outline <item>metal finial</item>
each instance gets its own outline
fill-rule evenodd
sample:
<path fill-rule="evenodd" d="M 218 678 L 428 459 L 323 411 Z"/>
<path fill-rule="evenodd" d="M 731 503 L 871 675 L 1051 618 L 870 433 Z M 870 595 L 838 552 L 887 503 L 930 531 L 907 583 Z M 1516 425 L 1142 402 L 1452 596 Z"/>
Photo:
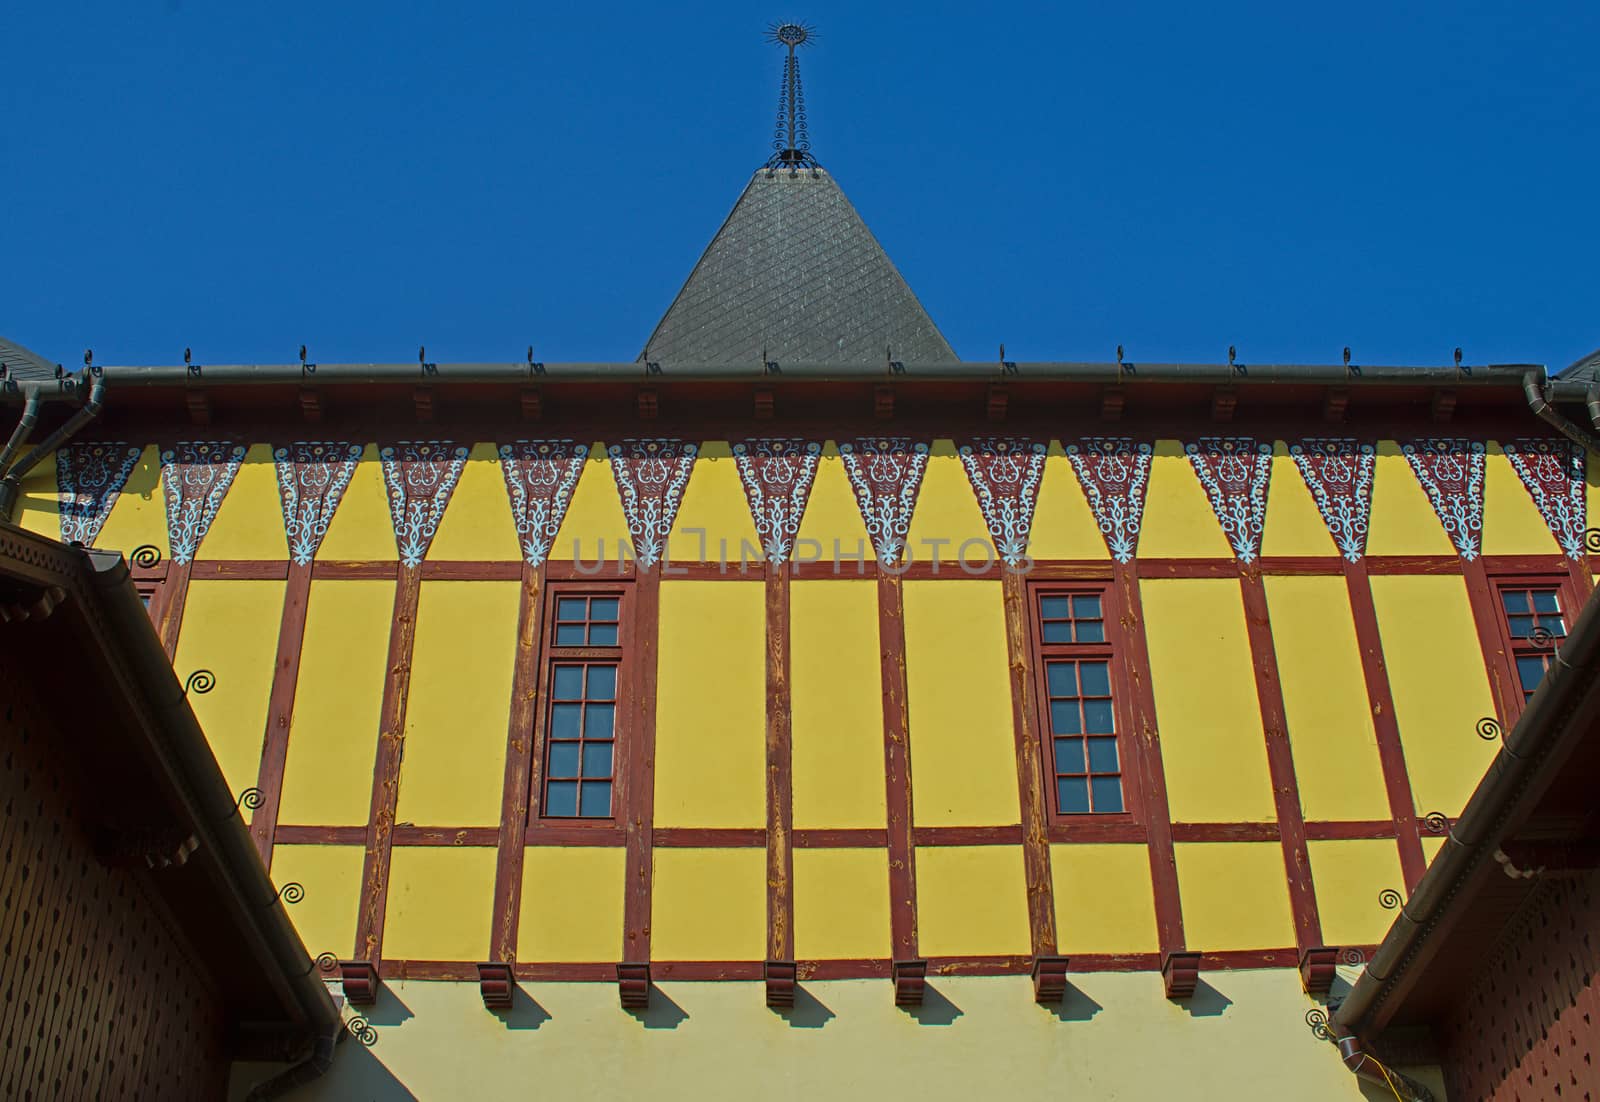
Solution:
<path fill-rule="evenodd" d="M 92 366 L 92 362 L 93 354 L 92 349 L 86 349 L 84 353 L 84 362 L 85 366 Z"/>
<path fill-rule="evenodd" d="M 184 351 L 184 361 L 186 365 L 191 364 L 192 360 L 192 353 L 191 348 L 186 347 Z"/>
<path fill-rule="evenodd" d="M 1351 363 L 1351 350 L 1349 346 L 1345 346 L 1343 350 L 1343 362 L 1346 367 Z"/>
<path fill-rule="evenodd" d="M 1236 356 L 1236 346 L 1230 345 L 1228 349 L 1228 362 L 1230 366 L 1235 364 Z"/>
<path fill-rule="evenodd" d="M 798 47 L 807 45 L 817 37 L 815 30 L 807 23 L 785 22 L 768 26 L 767 39 L 784 47 L 788 50 L 785 60 L 773 142 L 774 153 L 767 163 L 767 168 L 788 167 L 792 169 L 820 167 L 810 150 L 803 90 L 796 51 Z"/>
<path fill-rule="evenodd" d="M 1117 362 L 1120 366 L 1124 361 L 1124 350 L 1123 345 L 1119 344 L 1116 349 L 1116 354 Z"/>
<path fill-rule="evenodd" d="M 1002 341 L 999 346 L 999 361 L 1003 363 L 1006 361 L 1006 350 L 1005 345 Z"/>
<path fill-rule="evenodd" d="M 307 348 L 305 344 L 302 344 L 299 348 L 299 359 L 303 366 L 306 364 L 307 358 Z"/>
<path fill-rule="evenodd" d="M 1461 347 L 1456 347 L 1454 351 L 1454 362 L 1457 367 L 1461 366 L 1463 356 Z"/>

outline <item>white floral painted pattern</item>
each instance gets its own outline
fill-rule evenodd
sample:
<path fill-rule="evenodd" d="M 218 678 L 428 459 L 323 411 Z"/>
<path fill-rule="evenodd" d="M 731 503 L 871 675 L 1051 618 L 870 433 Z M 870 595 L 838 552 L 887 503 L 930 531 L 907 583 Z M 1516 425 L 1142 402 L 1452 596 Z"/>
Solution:
<path fill-rule="evenodd" d="M 120 442 L 76 443 L 63 445 L 56 453 L 57 484 L 59 496 L 59 520 L 62 541 L 92 547 L 128 479 L 137 465 L 142 449 L 138 446 Z"/>
<path fill-rule="evenodd" d="M 1350 562 L 1358 562 L 1365 553 L 1368 534 L 1375 463 L 1374 445 L 1345 437 L 1309 437 L 1289 446 L 1289 453 L 1303 477 L 1339 551 Z"/>
<path fill-rule="evenodd" d="M 191 562 L 216 515 L 243 462 L 247 450 L 244 445 L 219 442 L 180 441 L 160 454 L 171 560 L 180 564 Z"/>
<path fill-rule="evenodd" d="M 818 468 L 822 447 L 819 443 L 793 438 L 752 438 L 732 444 L 732 452 L 751 510 L 757 533 L 769 562 L 776 565 L 786 562 L 793 551 L 798 532 Z"/>
<path fill-rule="evenodd" d="M 467 460 L 467 446 L 441 441 L 402 441 L 381 448 L 379 452 L 400 560 L 406 567 L 417 567 L 423 561 Z"/>
<path fill-rule="evenodd" d="M 312 562 L 355 471 L 363 450 L 362 444 L 319 441 L 300 441 L 273 448 L 273 454 L 290 558 L 298 565 L 306 565 Z"/>
<path fill-rule="evenodd" d="M 1484 500 L 1485 446 L 1483 442 L 1459 438 L 1424 438 L 1402 444 L 1402 450 L 1454 546 L 1463 559 L 1471 562 L 1481 551 Z"/>
<path fill-rule="evenodd" d="M 625 439 L 621 444 L 610 446 L 607 450 L 638 563 L 647 569 L 656 565 L 665 555 L 669 536 L 698 452 L 698 447 L 693 443 L 667 438 Z"/>
<path fill-rule="evenodd" d="M 580 477 L 588 454 L 588 445 L 562 440 L 518 441 L 500 446 L 498 452 L 515 524 L 525 561 L 533 567 L 543 564 L 552 548 Z"/>
<path fill-rule="evenodd" d="M 1564 438 L 1520 438 L 1504 445 L 1506 455 L 1552 533 L 1568 557 L 1580 561 L 1585 556 L 1586 500 L 1586 449 Z"/>
<path fill-rule="evenodd" d="M 1067 456 L 1084 491 L 1091 511 L 1113 558 L 1122 564 L 1131 561 L 1136 552 L 1153 454 L 1152 445 L 1125 437 L 1086 437 L 1065 446 Z"/>
<path fill-rule="evenodd" d="M 1204 437 L 1186 446 L 1186 452 L 1236 557 L 1243 563 L 1253 562 L 1259 555 L 1264 528 L 1267 492 L 1271 469 L 1272 445 L 1249 437 Z"/>
<path fill-rule="evenodd" d="M 862 438 L 839 444 L 839 451 L 877 558 L 885 565 L 896 565 L 905 547 L 917 497 L 930 454 L 930 445 L 903 437 Z"/>
<path fill-rule="evenodd" d="M 1045 465 L 1048 446 L 1018 437 L 978 437 L 960 447 L 958 451 L 999 556 L 1008 566 L 1019 566 L 1025 560 L 1038 491 Z"/>

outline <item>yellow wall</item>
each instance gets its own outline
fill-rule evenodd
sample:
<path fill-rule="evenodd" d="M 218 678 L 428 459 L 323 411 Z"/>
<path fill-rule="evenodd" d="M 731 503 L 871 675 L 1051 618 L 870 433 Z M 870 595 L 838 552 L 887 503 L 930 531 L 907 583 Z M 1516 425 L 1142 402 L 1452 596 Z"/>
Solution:
<path fill-rule="evenodd" d="M 382 953 L 388 959 L 479 961 L 487 959 L 497 853 L 493 847 L 399 846 L 393 847 Z"/>
<path fill-rule="evenodd" d="M 1530 494 L 1517 475 L 1499 442 L 1490 440 L 1486 448 L 1483 532 L 1483 553 L 1487 555 L 1512 554 L 1556 554 L 1562 551 L 1534 503 Z"/>
<path fill-rule="evenodd" d="M 799 531 L 795 555 L 797 561 L 809 557 L 830 564 L 840 562 L 840 572 L 847 574 L 860 569 L 855 563 L 843 561 L 859 554 L 865 562 L 874 562 L 874 555 L 856 499 L 835 443 L 829 440 L 824 446 L 815 481 Z M 833 571 L 831 566 L 811 567 L 808 571 L 801 566 L 802 575 L 825 576 Z"/>
<path fill-rule="evenodd" d="M 520 599 L 520 583 L 508 581 L 430 581 L 422 583 L 405 726 L 405 748 L 396 821 L 424 826 L 498 825 L 500 818 L 505 751 Z"/>
<path fill-rule="evenodd" d="M 1150 681 L 1154 694 L 1171 814 L 1173 821 L 1269 821 L 1276 816 L 1239 582 L 1232 579 L 1184 579 L 1141 582 L 1150 660 Z"/>
<path fill-rule="evenodd" d="M 1369 555 L 1449 555 L 1457 553 L 1408 462 L 1395 441 L 1379 440 L 1377 446 L 1372 503 L 1367 550 Z"/>
<path fill-rule="evenodd" d="M 657 848 L 654 852 L 654 873 L 652 907 L 652 957 L 657 960 L 762 960 L 766 954 L 766 854 L 763 848 L 714 849 Z"/>
<path fill-rule="evenodd" d="M 757 569 L 764 558 L 744 490 L 727 440 L 704 441 L 696 461 L 669 539 L 669 557 L 673 562 L 722 561 L 735 570 L 740 560 L 741 544 L 748 544 L 744 551 L 745 560 Z"/>
<path fill-rule="evenodd" d="M 1188 457 L 1184 453 L 1182 444 L 1174 440 L 1157 440 L 1155 446 L 1138 551 L 1140 557 L 1232 557 L 1233 553 Z"/>
<path fill-rule="evenodd" d="M 279 815 L 280 823 L 311 825 L 365 825 L 370 811 L 370 786 L 350 783 L 350 778 L 370 774 L 373 766 L 386 675 L 388 638 L 393 614 L 395 583 L 377 580 L 314 580 L 311 585 Z"/>
<path fill-rule="evenodd" d="M 1448 576 L 1373 576 L 1371 586 L 1407 769 L 1419 812 L 1458 815 L 1499 746 L 1498 741 L 1484 741 L 1474 733 L 1478 718 L 1494 715 L 1484 662 L 1462 577 Z"/>
<path fill-rule="evenodd" d="M 795 849 L 793 855 L 794 952 L 797 959 L 886 958 L 892 956 L 887 851 L 880 849 Z"/>
<path fill-rule="evenodd" d="M 903 583 L 914 822 L 919 826 L 1012 824 L 1020 821 L 1013 725 L 1001 585 L 997 580 L 918 580 Z"/>
<path fill-rule="evenodd" d="M 14 521 L 19 527 L 59 540 L 61 536 L 60 523 L 60 500 L 57 482 L 55 453 L 50 453 L 20 481 L 14 512 Z"/>
<path fill-rule="evenodd" d="M 355 930 L 360 900 L 361 880 L 365 851 L 363 846 L 278 845 L 273 848 L 272 879 L 279 890 L 291 882 L 299 882 L 306 890 L 301 902 L 285 907 L 309 953 L 313 958 L 328 951 L 343 959 L 348 959 L 355 945 Z"/>
<path fill-rule="evenodd" d="M 1027 954 L 1031 949 L 1023 857 L 1021 846 L 992 845 L 988 846 L 918 846 L 915 855 L 919 951 L 927 956 Z"/>
<path fill-rule="evenodd" d="M 195 581 L 190 584 L 174 667 L 180 682 L 199 669 L 210 669 L 215 675 L 215 688 L 207 694 L 191 693 L 188 701 L 206 736 L 230 789 L 236 795 L 256 784 L 272 682 L 285 583 L 281 581 Z"/>
<path fill-rule="evenodd" d="M 992 541 L 965 469 L 951 439 L 935 439 L 931 445 L 931 452 L 909 531 L 909 562 L 950 564 L 950 569 L 960 570 L 962 544 L 969 540 L 976 542 L 967 549 L 965 558 L 971 569 L 980 569 L 996 558 Z"/>
<path fill-rule="evenodd" d="M 1174 846 L 1186 940 L 1190 947 L 1202 951 L 1279 948 L 1296 944 L 1282 849 L 1278 843 L 1223 843 L 1180 843 Z"/>
<path fill-rule="evenodd" d="M 1396 846 L 1392 839 L 1311 841 L 1308 847 L 1324 942 L 1329 945 L 1354 945 L 1375 944 L 1382 941 L 1395 917 L 1395 912 L 1384 909 L 1378 902 L 1380 892 L 1391 888 L 1405 895 L 1405 883 Z"/>
<path fill-rule="evenodd" d="M 1066 953 L 1131 953 L 1154 952 L 1159 949 L 1147 846 L 1128 844 L 1077 844 L 1050 846 L 1059 952 Z"/>
<path fill-rule="evenodd" d="M 795 827 L 882 828 L 886 823 L 882 691 L 878 644 L 878 607 L 875 581 L 842 580 L 794 581 L 791 586 L 791 680 L 793 815 Z"/>
<path fill-rule="evenodd" d="M 518 956 L 525 960 L 556 961 L 612 961 L 618 959 L 622 947 L 625 852 L 621 847 L 529 847 L 525 852 L 518 938 Z"/>
<path fill-rule="evenodd" d="M 660 587 L 660 636 L 656 725 L 655 822 L 657 826 L 760 827 L 766 823 L 765 792 L 766 660 L 764 584 L 757 582 L 664 581 Z"/>
<path fill-rule="evenodd" d="M 1348 1102 L 1375 1099 L 1341 1063 L 1335 1047 L 1310 1038 L 1302 1016 L 1313 1006 L 1292 970 L 1203 973 L 1203 991 L 1187 1004 L 1167 1001 L 1155 972 L 1073 974 L 1066 1004 L 1040 1008 L 1027 977 L 933 977 L 928 1005 L 913 1014 L 894 1006 L 886 980 L 808 982 L 794 1011 L 776 1014 L 763 1008 L 760 983 L 661 983 L 649 1011 L 630 1014 L 618 1008 L 614 983 L 522 984 L 525 996 L 511 1012 L 486 1013 L 476 984 L 387 981 L 371 1016 L 378 1032 L 373 1046 L 340 1045 L 329 1075 L 287 1096 L 292 1102 L 357 1099 L 488 1097 L 526 1094 L 534 1076 L 539 1094 L 564 1099 L 614 1099 L 636 1091 L 644 1068 L 653 1100 L 745 1099 L 759 1093 L 779 1098 L 875 1098 L 949 1102 L 995 1097 L 1092 1099 L 1119 1102 L 1172 1098 Z M 240 1064 L 229 1089 L 236 1101 L 275 1067 Z"/>
<path fill-rule="evenodd" d="M 160 550 L 164 558 L 170 555 L 170 546 L 166 526 L 165 506 L 160 475 L 159 452 L 155 446 L 147 446 L 112 509 L 95 545 L 100 548 L 120 550 L 126 553 L 141 545 L 153 545 Z M 59 538 L 59 528 L 54 535 Z"/>
<path fill-rule="evenodd" d="M 1284 440 L 1274 441 L 1274 449 L 1261 554 L 1265 556 L 1332 555 L 1339 553 L 1300 471 L 1288 452 Z"/>
<path fill-rule="evenodd" d="M 468 459 L 428 553 L 432 560 L 488 560 L 513 561 L 522 557 L 496 446 L 492 443 L 481 442 L 472 446 Z"/>
<path fill-rule="evenodd" d="M 1302 808 L 1307 819 L 1387 820 L 1390 813 L 1346 584 L 1342 577 L 1301 577 L 1269 576 L 1264 578 L 1277 662 Z"/>
<path fill-rule="evenodd" d="M 1029 554 L 1037 560 L 1064 559 L 1109 559 L 1109 552 L 1083 491 L 1060 442 L 1051 441 L 1036 505 L 1029 547 Z"/>
<path fill-rule="evenodd" d="M 575 558 L 590 565 L 600 558 L 614 564 L 618 561 L 620 546 L 631 559 L 633 550 L 610 462 L 605 455 L 605 443 L 596 441 L 591 447 L 567 512 L 549 555 L 551 561 L 569 561 Z"/>
<path fill-rule="evenodd" d="M 335 513 L 317 557 L 322 560 L 392 561 L 399 557 L 376 445 L 368 444 Z"/>
<path fill-rule="evenodd" d="M 236 559 L 281 560 L 288 556 L 280 496 L 270 445 L 256 444 L 249 447 L 243 462 L 196 554 L 196 560 Z"/>

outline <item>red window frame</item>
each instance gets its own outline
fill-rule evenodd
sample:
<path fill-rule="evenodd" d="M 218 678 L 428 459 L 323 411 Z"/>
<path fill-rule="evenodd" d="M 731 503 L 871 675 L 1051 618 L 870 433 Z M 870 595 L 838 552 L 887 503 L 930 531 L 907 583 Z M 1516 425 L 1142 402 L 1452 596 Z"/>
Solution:
<path fill-rule="evenodd" d="M 631 664 L 628 659 L 632 637 L 631 588 L 625 580 L 600 583 L 554 582 L 547 584 L 541 618 L 541 648 L 534 736 L 533 776 L 529 791 L 528 820 L 531 828 L 617 829 L 624 821 L 628 798 L 627 765 L 630 746 L 627 701 Z M 563 639 L 562 628 L 575 622 L 560 619 L 561 600 L 577 598 L 617 600 L 617 630 L 614 644 L 594 643 L 591 619 L 583 621 L 591 627 L 582 646 Z M 582 814 L 582 784 L 610 780 L 609 814 Z M 585 748 L 606 742 L 611 744 L 610 777 L 585 777 Z M 612 704 L 611 738 L 588 738 L 589 704 Z M 579 738 L 554 738 L 556 707 L 576 705 L 580 716 Z M 608 667 L 615 670 L 614 692 L 609 699 L 589 697 L 589 668 Z M 549 813 L 552 784 L 576 783 L 574 813 Z M 582 669 L 583 691 L 578 698 L 564 692 L 561 700 L 556 698 L 557 670 L 576 667 Z M 575 747 L 579 777 L 553 776 L 553 772 L 569 773 L 569 768 L 552 769 L 552 754 L 565 752 L 564 747 Z"/>
<path fill-rule="evenodd" d="M 1142 793 L 1131 734 L 1133 727 L 1132 693 L 1123 669 L 1126 644 L 1115 586 L 1108 580 L 1069 582 L 1034 582 L 1028 586 L 1027 601 L 1040 759 L 1045 790 L 1042 794 L 1051 823 L 1133 824 L 1142 821 Z M 1094 811 L 1093 781 L 1086 780 L 1090 810 L 1062 812 L 1057 778 L 1109 776 L 1109 772 L 1097 772 L 1090 753 L 1089 739 L 1106 736 L 1114 740 L 1121 791 L 1121 811 Z M 1076 695 L 1051 694 L 1050 663 L 1105 663 L 1113 730 L 1104 735 L 1086 730 L 1091 726 L 1085 702 L 1105 700 L 1098 684 L 1090 685 L 1086 693 L 1080 679 Z M 1064 622 L 1045 619 L 1045 600 L 1088 596 L 1100 601 L 1100 640 L 1077 641 L 1074 628 L 1074 642 L 1047 641 L 1047 624 Z M 1080 702 L 1078 731 L 1057 733 L 1052 722 L 1052 700 Z M 1077 760 L 1057 762 L 1057 738 L 1078 740 L 1084 751 L 1081 771 Z"/>
<path fill-rule="evenodd" d="M 1511 691 L 1506 697 L 1514 713 L 1508 717 L 1508 727 L 1516 722 L 1533 693 L 1524 687 L 1519 660 L 1542 660 L 1547 670 L 1557 647 L 1564 641 L 1583 603 L 1576 591 L 1569 574 L 1554 572 L 1545 573 L 1507 572 L 1493 574 L 1489 579 L 1496 626 L 1502 646 L 1502 668 Z M 1506 609 L 1507 596 L 1514 593 L 1555 592 L 1560 607 L 1556 613 L 1537 613 L 1531 609 L 1527 614 L 1534 626 L 1549 629 L 1553 619 L 1560 626 L 1547 638 L 1538 633 L 1530 633 L 1521 622 L 1514 629 L 1513 614 Z"/>

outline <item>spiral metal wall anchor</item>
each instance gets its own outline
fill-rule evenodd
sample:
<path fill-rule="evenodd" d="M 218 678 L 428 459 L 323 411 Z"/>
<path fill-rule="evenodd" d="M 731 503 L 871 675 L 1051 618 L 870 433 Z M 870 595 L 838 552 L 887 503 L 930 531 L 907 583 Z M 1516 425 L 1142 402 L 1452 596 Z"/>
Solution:
<path fill-rule="evenodd" d="M 375 1044 L 378 1037 L 376 1030 L 366 1018 L 358 1015 L 347 1020 L 345 1024 L 346 1031 L 354 1038 L 364 1045 L 370 1047 Z"/>
<path fill-rule="evenodd" d="M 1397 891 L 1391 888 L 1381 890 L 1378 897 L 1381 906 L 1388 910 L 1394 910 L 1400 907 L 1404 900 L 1402 895 Z"/>
<path fill-rule="evenodd" d="M 1475 728 L 1477 736 L 1485 740 L 1494 740 L 1502 737 L 1504 732 L 1501 723 L 1494 717 L 1483 717 L 1478 720 Z"/>
<path fill-rule="evenodd" d="M 1304 1019 L 1307 1025 L 1318 1040 L 1331 1042 L 1335 1039 L 1329 1024 L 1327 1012 L 1321 1007 L 1313 1007 L 1305 1012 Z"/>
<path fill-rule="evenodd" d="M 1538 649 L 1552 649 L 1556 644 L 1557 636 L 1543 625 L 1535 625 L 1527 636 L 1527 641 Z"/>
<path fill-rule="evenodd" d="M 1365 953 L 1359 948 L 1351 946 L 1341 950 L 1339 956 L 1339 963 L 1351 967 L 1361 967 L 1367 963 Z"/>
<path fill-rule="evenodd" d="M 264 802 L 264 796 L 260 789 L 252 786 L 243 790 L 234 806 L 235 811 L 249 810 L 253 811 L 260 808 Z"/>
<path fill-rule="evenodd" d="M 1435 811 L 1425 814 L 1421 819 L 1421 823 L 1428 832 L 1437 835 L 1447 834 L 1450 828 L 1449 818 L 1441 812 Z"/>
<path fill-rule="evenodd" d="M 1600 528 L 1586 528 L 1583 533 L 1583 542 L 1585 550 L 1592 554 L 1600 554 Z"/>
<path fill-rule="evenodd" d="M 161 551 L 153 545 L 146 544 L 137 546 L 129 553 L 128 560 L 130 565 L 145 569 L 152 569 L 159 565 L 163 557 Z"/>
<path fill-rule="evenodd" d="M 303 900 L 306 894 L 304 886 L 300 883 L 295 881 L 290 881 L 281 887 L 275 897 L 274 902 L 281 902 L 292 905 L 297 904 Z"/>
<path fill-rule="evenodd" d="M 211 670 L 202 668 L 194 671 L 188 675 L 184 682 L 183 691 L 185 696 L 190 694 L 203 695 L 212 691 L 215 686 L 216 680 L 215 674 Z"/>
<path fill-rule="evenodd" d="M 318 971 L 330 973 L 336 970 L 338 966 L 338 959 L 336 955 L 330 952 L 324 952 L 314 958 L 303 975 L 309 975 L 314 971 Z"/>

